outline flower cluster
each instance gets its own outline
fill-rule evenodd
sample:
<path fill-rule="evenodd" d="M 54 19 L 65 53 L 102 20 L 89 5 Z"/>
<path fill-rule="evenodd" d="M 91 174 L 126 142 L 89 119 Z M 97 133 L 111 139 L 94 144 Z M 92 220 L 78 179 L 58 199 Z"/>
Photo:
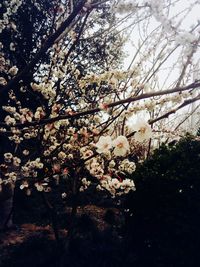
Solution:
<path fill-rule="evenodd" d="M 31 84 L 33 91 L 39 92 L 43 95 L 45 99 L 51 100 L 55 98 L 56 94 L 56 92 L 54 88 L 53 89 L 53 84 L 49 83 L 50 84 L 40 83 L 39 85 L 35 83 L 33 83 Z"/>
<path fill-rule="evenodd" d="M 113 142 L 110 136 L 102 136 L 98 139 L 100 140 L 96 143 L 97 151 L 99 154 L 104 153 L 109 153 L 112 147 L 114 148 L 113 152 L 115 156 L 125 156 L 129 150 L 130 149 L 128 140 L 127 139 L 125 136 L 118 136 L 115 140 L 114 138 Z"/>
<path fill-rule="evenodd" d="M 133 162 L 131 162 L 127 159 L 124 160 L 120 163 L 119 170 L 123 172 L 128 172 L 126 173 L 131 174 L 135 171 L 136 167 L 136 164 Z"/>
<path fill-rule="evenodd" d="M 82 184 L 82 185 L 79 190 L 81 192 L 87 189 L 88 187 L 91 183 L 92 182 L 88 181 L 85 177 L 81 180 Z"/>
<path fill-rule="evenodd" d="M 105 190 L 109 192 L 113 197 L 116 196 L 121 196 L 122 194 L 126 194 L 130 192 L 131 190 L 134 191 L 135 191 L 135 186 L 133 180 L 127 179 L 125 179 L 121 181 L 120 180 L 116 178 L 112 178 L 108 175 L 104 175 L 100 181 L 100 183 L 97 187 L 98 190 Z"/>

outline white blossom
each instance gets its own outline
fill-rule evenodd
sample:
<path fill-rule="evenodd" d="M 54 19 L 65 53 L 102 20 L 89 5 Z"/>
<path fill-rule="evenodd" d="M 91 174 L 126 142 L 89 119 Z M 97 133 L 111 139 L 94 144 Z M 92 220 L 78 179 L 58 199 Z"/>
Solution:
<path fill-rule="evenodd" d="M 13 157 L 12 153 L 5 153 L 4 156 L 5 161 L 8 162 L 12 162 L 10 161 L 14 158 Z"/>
<path fill-rule="evenodd" d="M 18 68 L 15 66 L 14 66 L 10 68 L 8 73 L 12 76 L 15 76 L 18 72 Z"/>
<path fill-rule="evenodd" d="M 137 132 L 134 134 L 134 139 L 139 142 L 142 142 L 151 138 L 152 136 L 152 130 L 150 125 L 144 121 L 138 121 L 138 123 L 134 126 L 134 130 Z"/>
<path fill-rule="evenodd" d="M 114 150 L 113 152 L 115 156 L 125 156 L 127 152 L 128 152 L 130 148 L 129 143 L 126 137 L 124 136 L 118 136 L 113 142 Z"/>
<path fill-rule="evenodd" d="M 110 136 L 102 136 L 98 139 L 100 140 L 96 143 L 97 151 L 99 154 L 104 153 L 110 152 L 109 151 L 112 147 L 112 140 Z"/>
<path fill-rule="evenodd" d="M 20 189 L 23 190 L 24 188 L 28 188 L 29 186 L 28 182 L 27 181 L 23 181 L 21 185 L 20 184 Z"/>
<path fill-rule="evenodd" d="M 62 151 L 58 153 L 58 158 L 63 160 L 64 159 L 65 159 L 67 155 Z"/>
<path fill-rule="evenodd" d="M 128 128 L 132 131 L 136 131 L 136 133 L 134 135 L 134 139 L 139 142 L 143 142 L 143 141 L 147 140 L 152 137 L 152 130 L 150 125 L 142 119 L 138 119 L 136 123 L 133 122 L 133 118 L 130 118 L 127 123 Z"/>

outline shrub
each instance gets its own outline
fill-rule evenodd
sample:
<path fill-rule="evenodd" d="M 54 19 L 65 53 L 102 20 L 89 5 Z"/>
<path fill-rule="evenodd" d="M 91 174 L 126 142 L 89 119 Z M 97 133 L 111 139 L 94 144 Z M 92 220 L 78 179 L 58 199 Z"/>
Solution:
<path fill-rule="evenodd" d="M 125 207 L 130 210 L 127 214 L 127 229 L 131 243 L 138 251 L 138 256 L 143 263 L 143 267 L 145 264 L 157 266 L 197 266 L 195 262 L 199 249 L 200 232 L 199 228 L 200 220 L 200 142 L 188 136 L 176 144 L 172 144 L 167 146 L 164 145 L 159 149 L 147 160 L 142 165 L 138 166 L 134 176 L 134 180 L 136 185 L 136 192 L 129 194 L 126 200 Z"/>

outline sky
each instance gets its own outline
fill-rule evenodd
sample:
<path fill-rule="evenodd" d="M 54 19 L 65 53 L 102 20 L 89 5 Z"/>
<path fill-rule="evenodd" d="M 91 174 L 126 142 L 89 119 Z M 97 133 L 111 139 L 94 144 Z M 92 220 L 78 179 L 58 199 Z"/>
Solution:
<path fill-rule="evenodd" d="M 170 7 L 169 15 L 169 19 L 173 17 L 173 18 L 176 23 L 180 23 L 177 28 L 179 32 L 189 32 L 200 20 L 200 1 L 190 0 L 184 0 L 174 1 L 171 2 L 175 2 L 175 5 Z M 173 53 L 162 67 L 162 71 L 158 72 L 158 81 L 159 85 L 166 89 L 174 86 L 171 86 L 172 82 L 178 78 L 180 74 L 180 69 L 177 67 L 183 67 L 177 65 L 173 70 L 170 75 L 168 79 L 163 86 L 163 81 L 165 80 L 169 70 L 168 68 L 172 66 L 183 53 L 182 51 L 183 47 L 182 45 L 175 53 Z M 140 39 L 140 34 L 137 27 L 136 27 L 129 36 L 129 40 L 125 46 L 125 51 L 128 55 L 124 62 L 124 68 L 127 69 L 136 51 L 134 46 L 138 47 L 138 42 L 141 38 Z M 195 63 L 195 67 L 196 71 L 195 71 L 194 75 L 191 75 L 191 80 L 189 83 L 198 78 L 200 79 L 200 72 L 199 68 L 200 64 L 200 51 L 197 51 L 193 59 Z M 149 20 L 148 29 L 149 32 L 156 28 L 159 24 L 156 19 L 153 18 Z M 198 103 L 195 103 L 192 107 L 188 107 L 181 111 L 179 115 L 180 117 L 191 110 L 195 108 Z M 193 116 L 189 123 L 190 127 L 194 128 L 196 123 L 197 118 Z M 199 36 L 200 32 L 200 27 L 198 27 L 195 32 L 195 36 Z M 192 4 L 196 2 L 198 2 L 193 8 Z M 131 19 L 127 22 L 127 23 L 131 23 Z M 188 10 L 189 7 L 192 10 Z M 150 62 L 149 66 L 152 64 Z M 148 69 L 148 62 L 147 67 Z"/>

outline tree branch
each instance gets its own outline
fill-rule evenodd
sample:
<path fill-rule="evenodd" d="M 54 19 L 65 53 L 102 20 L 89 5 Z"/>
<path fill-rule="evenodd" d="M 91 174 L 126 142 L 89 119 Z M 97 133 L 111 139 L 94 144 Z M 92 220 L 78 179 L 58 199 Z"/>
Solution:
<path fill-rule="evenodd" d="M 196 101 L 200 100 L 200 95 L 197 96 L 197 97 L 190 99 L 186 100 L 180 105 L 176 108 L 169 111 L 161 116 L 160 116 L 157 118 L 149 121 L 149 124 L 152 124 L 162 119 L 170 117 L 168 116 L 175 113 L 178 111 L 178 110 L 190 104 L 195 102 Z"/>
<path fill-rule="evenodd" d="M 6 125 L 8 124 L 2 122 L 0 123 L 0 127 L 10 128 L 11 127 L 15 127 L 22 128 L 40 125 L 43 125 L 55 122 L 60 120 L 67 119 L 76 119 L 84 116 L 93 114 L 101 111 L 100 107 L 88 110 L 84 111 L 75 113 L 71 115 L 61 115 L 57 117 L 44 119 L 39 121 L 27 122 L 23 124 L 21 123 L 17 123 L 14 125 Z M 200 87 L 200 82 L 196 82 L 184 87 L 176 87 L 171 89 L 155 92 L 142 94 L 137 96 L 128 98 L 121 100 L 108 104 L 108 108 L 114 107 L 120 105 L 127 103 L 129 103 L 148 98 L 158 96 L 174 93 L 179 92 L 185 91 L 192 88 L 192 89 Z"/>
<path fill-rule="evenodd" d="M 66 28 L 70 26 L 70 25 L 74 19 L 82 9 L 86 1 L 87 0 L 82 0 L 74 9 L 72 13 L 69 16 L 61 25 L 55 33 L 54 33 L 50 36 L 49 37 L 41 48 L 30 63 L 14 78 L 5 86 L 0 89 L 0 93 L 7 91 L 17 84 L 19 81 L 23 79 L 24 75 L 28 73 L 29 71 L 33 69 L 34 66 L 38 63 L 41 58 L 54 43 L 59 36 L 64 32 Z"/>

